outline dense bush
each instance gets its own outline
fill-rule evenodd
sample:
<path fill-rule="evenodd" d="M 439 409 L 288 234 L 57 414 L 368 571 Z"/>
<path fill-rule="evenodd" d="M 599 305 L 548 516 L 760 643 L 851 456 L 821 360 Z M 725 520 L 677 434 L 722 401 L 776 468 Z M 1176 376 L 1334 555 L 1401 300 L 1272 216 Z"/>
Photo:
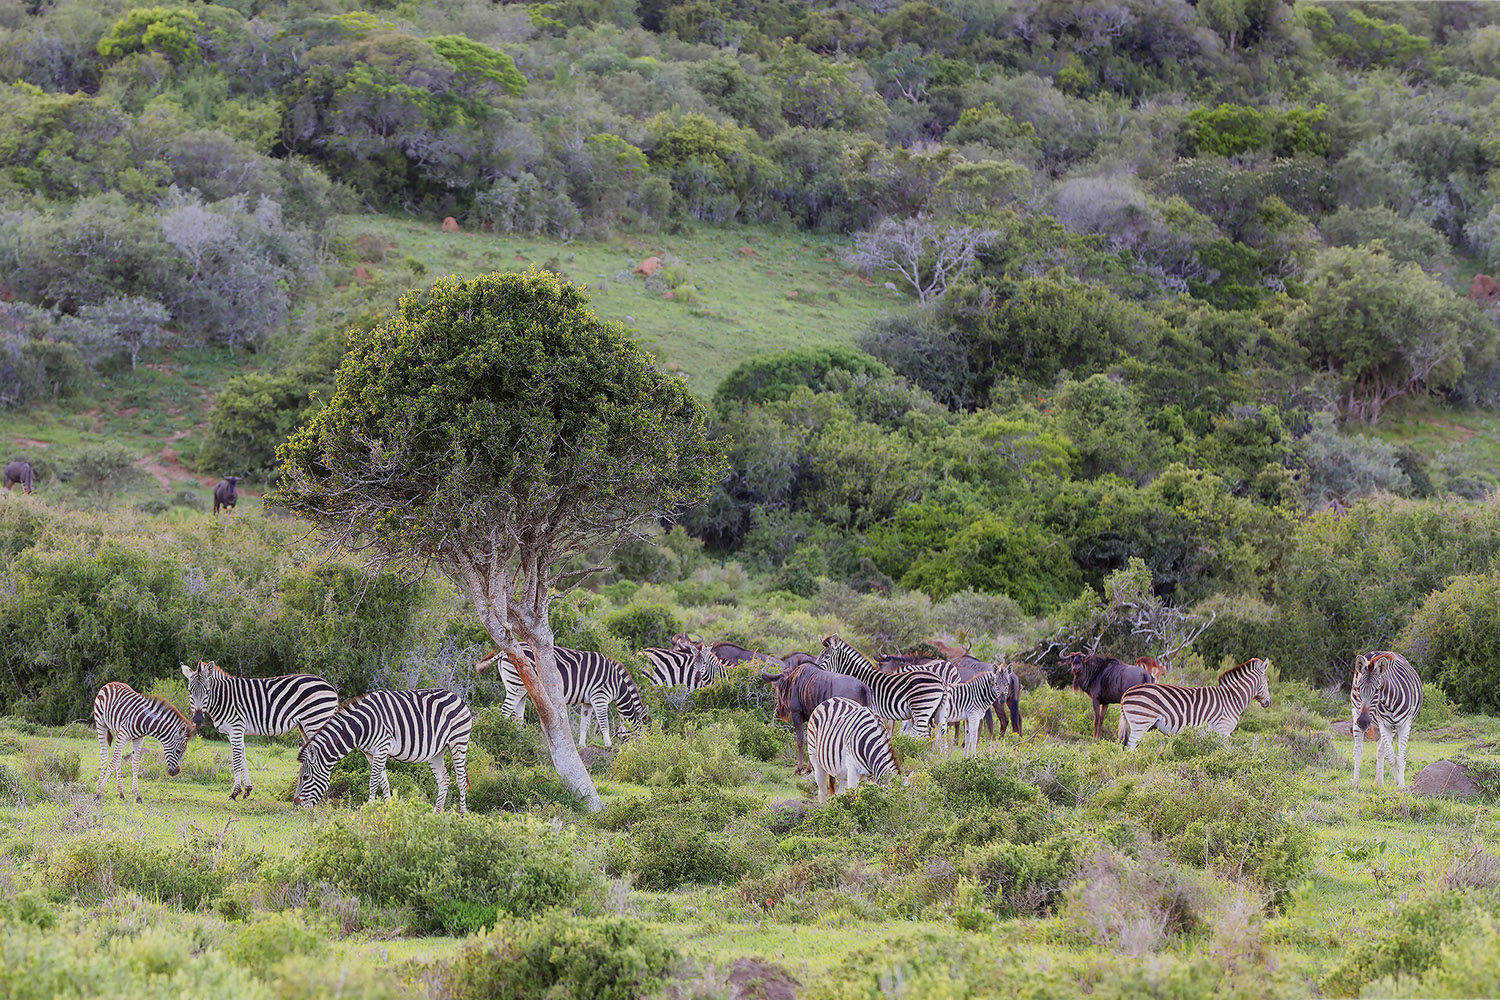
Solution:
<path fill-rule="evenodd" d="M 223 892 L 232 883 L 252 875 L 262 860 L 259 855 L 234 845 L 220 846 L 212 834 L 198 832 L 175 843 L 163 844 L 96 832 L 76 836 L 47 850 L 44 862 L 44 882 L 58 895 L 95 905 L 122 888 L 157 901 L 170 902 L 187 909 L 197 909 Z"/>
<path fill-rule="evenodd" d="M 1495 690 L 1492 679 L 1500 665 L 1500 575 L 1492 574 L 1458 576 L 1442 589 L 1428 594 L 1402 631 L 1399 648 L 1410 652 L 1410 659 L 1426 681 L 1432 682 L 1465 713 L 1500 714 L 1500 693 Z"/>
<path fill-rule="evenodd" d="M 671 609 L 659 604 L 637 604 L 610 614 L 605 620 L 605 626 L 632 649 L 642 649 L 647 647 L 670 648 L 674 636 L 683 631 L 682 619 Z"/>
<path fill-rule="evenodd" d="M 418 929 L 455 933 L 468 931 L 501 915 L 525 916 L 553 906 L 588 908 L 602 887 L 585 841 L 573 833 L 556 834 L 544 823 L 525 816 L 468 816 L 447 812 L 436 815 L 425 802 L 394 800 L 366 806 L 352 816 L 337 816 L 314 829 L 302 854 L 300 871 L 308 879 L 325 881 L 377 905 L 411 907 Z"/>
<path fill-rule="evenodd" d="M 445 995 L 457 998 L 499 998 L 544 996 L 565 1000 L 634 1000 L 653 991 L 678 959 L 674 950 L 648 925 L 626 917 L 580 918 L 554 914 L 527 921 L 508 921 L 468 943 L 443 973 Z"/>
<path fill-rule="evenodd" d="M 615 758 L 610 772 L 619 779 L 648 785 L 670 786 L 707 784 L 729 788 L 750 781 L 754 773 L 738 751 L 739 733 L 728 724 L 718 723 L 701 728 L 689 727 L 677 733 L 651 730 L 625 744 Z"/>

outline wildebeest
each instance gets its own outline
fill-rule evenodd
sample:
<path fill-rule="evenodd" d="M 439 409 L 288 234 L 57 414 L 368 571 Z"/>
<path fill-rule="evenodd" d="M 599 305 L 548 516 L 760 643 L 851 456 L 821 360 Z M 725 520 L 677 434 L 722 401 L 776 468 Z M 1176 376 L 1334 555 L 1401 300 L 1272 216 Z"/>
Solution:
<path fill-rule="evenodd" d="M 803 664 L 811 664 L 816 662 L 816 657 L 811 654 L 800 651 L 794 651 L 789 653 L 781 659 L 787 668 L 794 668 Z"/>
<path fill-rule="evenodd" d="M 221 508 L 235 509 L 237 499 L 237 491 L 236 487 L 241 478 L 236 476 L 226 476 L 213 488 L 214 502 L 213 513 L 218 514 Z"/>
<path fill-rule="evenodd" d="M 33 482 L 34 474 L 31 464 L 26 461 L 13 461 L 4 466 L 4 485 L 7 492 L 17 485 L 22 486 L 24 494 L 31 494 L 33 490 Z"/>
<path fill-rule="evenodd" d="M 804 773 L 811 769 L 806 756 L 805 725 L 814 709 L 828 699 L 838 697 L 847 698 L 865 707 L 874 707 L 874 695 L 869 686 L 856 678 L 823 669 L 810 662 L 775 674 L 763 670 L 760 679 L 773 685 L 776 698 L 776 717 L 792 724 L 798 747 L 797 773 Z"/>
<path fill-rule="evenodd" d="M 760 652 L 748 649 L 735 643 L 725 641 L 713 642 L 712 649 L 713 653 L 728 666 L 741 662 L 754 660 L 779 661 L 779 658 Z"/>
<path fill-rule="evenodd" d="M 1088 692 L 1093 702 L 1095 739 L 1102 738 L 1103 722 L 1108 705 L 1119 703 L 1127 690 L 1139 684 L 1155 682 L 1151 672 L 1145 667 L 1125 663 L 1113 657 L 1079 652 L 1069 652 L 1062 655 L 1061 660 L 1069 665 L 1074 688 Z"/>

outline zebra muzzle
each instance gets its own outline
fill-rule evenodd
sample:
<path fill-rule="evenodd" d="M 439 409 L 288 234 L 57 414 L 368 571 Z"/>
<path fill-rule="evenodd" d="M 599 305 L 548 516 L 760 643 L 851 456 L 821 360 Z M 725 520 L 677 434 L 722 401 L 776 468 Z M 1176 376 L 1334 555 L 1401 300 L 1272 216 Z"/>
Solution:
<path fill-rule="evenodd" d="M 195 726 L 200 727 L 204 725 L 204 712 L 201 710 L 196 710 L 193 715 L 193 722 Z"/>

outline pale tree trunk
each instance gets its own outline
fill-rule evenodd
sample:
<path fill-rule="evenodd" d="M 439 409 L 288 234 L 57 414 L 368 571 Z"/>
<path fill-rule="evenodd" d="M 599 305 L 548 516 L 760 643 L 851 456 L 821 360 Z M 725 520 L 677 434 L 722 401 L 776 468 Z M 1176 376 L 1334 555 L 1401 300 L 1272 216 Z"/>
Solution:
<path fill-rule="evenodd" d="M 536 602 L 539 614 L 520 602 L 506 600 L 511 593 L 509 573 L 501 570 L 496 581 L 470 563 L 463 574 L 483 624 L 499 649 L 516 668 L 536 711 L 555 769 L 566 785 L 584 801 L 590 813 L 602 809 L 602 802 L 582 760 L 572 732 L 560 674 L 556 665 L 555 642 L 544 600 Z M 535 667 L 525 656 L 523 642 L 530 646 L 536 657 Z"/>

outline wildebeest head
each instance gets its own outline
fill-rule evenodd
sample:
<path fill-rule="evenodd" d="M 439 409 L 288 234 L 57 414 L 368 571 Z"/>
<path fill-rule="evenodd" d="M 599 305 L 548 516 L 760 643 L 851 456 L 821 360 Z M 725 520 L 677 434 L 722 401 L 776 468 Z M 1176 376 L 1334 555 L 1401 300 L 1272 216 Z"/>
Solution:
<path fill-rule="evenodd" d="M 1080 686 L 1081 676 L 1084 662 L 1088 659 L 1088 654 L 1084 652 L 1070 651 L 1060 655 L 1059 661 L 1068 665 L 1072 681 L 1072 687 L 1077 690 Z"/>
<path fill-rule="evenodd" d="M 791 721 L 796 681 L 806 667 L 800 663 L 796 668 L 784 669 L 780 674 L 773 674 L 766 670 L 761 670 L 760 679 L 773 685 L 776 699 L 775 716 L 782 721 Z"/>

